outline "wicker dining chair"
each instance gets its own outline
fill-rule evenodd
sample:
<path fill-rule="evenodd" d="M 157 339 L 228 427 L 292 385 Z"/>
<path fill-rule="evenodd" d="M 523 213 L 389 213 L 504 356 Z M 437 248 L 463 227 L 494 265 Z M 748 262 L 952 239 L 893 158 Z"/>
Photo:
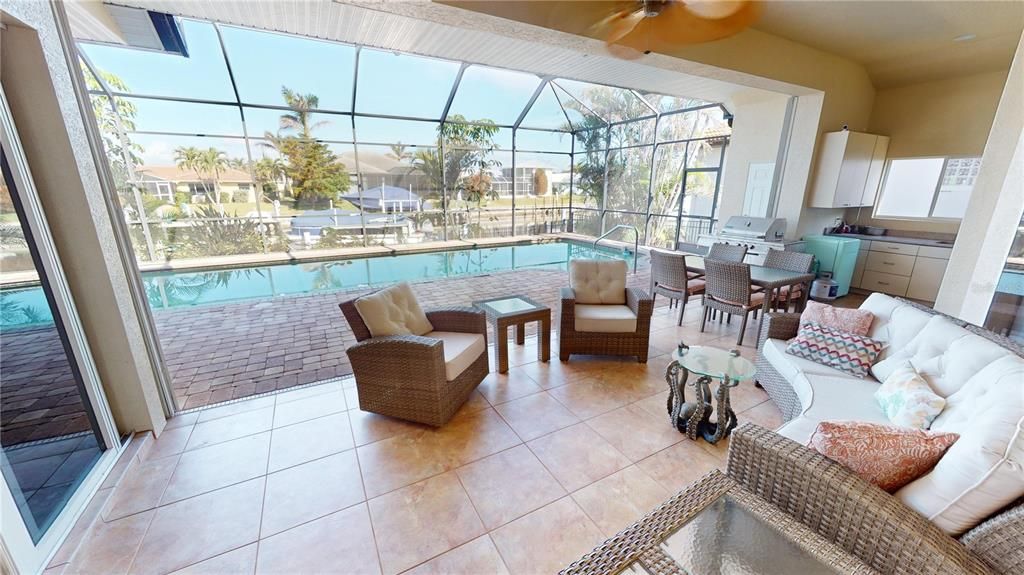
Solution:
<path fill-rule="evenodd" d="M 800 252 L 769 249 L 764 262 L 764 267 L 803 273 L 809 273 L 813 270 L 814 260 L 813 254 Z M 772 304 L 774 309 L 788 311 L 790 302 L 802 302 L 804 286 L 800 284 L 795 286 L 785 286 L 780 289 Z M 760 291 L 760 287 L 752 286 L 753 291 Z"/>
<path fill-rule="evenodd" d="M 487 375 L 489 371 L 487 348 L 486 315 L 475 308 L 455 307 L 425 311 L 425 315 L 435 330 L 423 336 L 409 335 L 373 337 L 355 305 L 357 300 L 349 300 L 339 305 L 358 342 L 346 350 L 351 363 L 361 410 L 438 427 L 446 424 Z M 459 373 L 449 380 L 447 376 L 445 350 L 445 338 L 457 343 L 466 338 L 466 334 L 475 334 L 483 337 L 483 350 Z"/>
<path fill-rule="evenodd" d="M 685 254 L 651 249 L 650 253 L 651 271 L 650 291 L 652 299 L 652 305 L 658 294 L 668 297 L 670 301 L 670 310 L 672 301 L 681 302 L 677 325 L 681 325 L 684 313 L 690 297 L 704 293 L 705 283 L 699 274 L 695 275 L 691 272 L 687 272 Z"/>
<path fill-rule="evenodd" d="M 720 261 L 735 262 L 742 263 L 746 256 L 748 250 L 746 246 L 721 243 L 715 243 L 710 247 L 705 259 L 712 259 Z"/>
<path fill-rule="evenodd" d="M 701 256 L 706 256 L 710 248 L 698 244 L 686 242 L 676 242 L 676 251 L 684 252 Z"/>
<path fill-rule="evenodd" d="M 700 331 L 704 332 L 709 315 L 713 310 L 721 314 L 738 315 L 743 316 L 736 345 L 742 345 L 749 313 L 757 311 L 764 301 L 764 294 L 752 292 L 750 288 L 750 266 L 747 264 L 709 259 L 705 259 L 705 292 L 702 300 L 703 312 Z"/>

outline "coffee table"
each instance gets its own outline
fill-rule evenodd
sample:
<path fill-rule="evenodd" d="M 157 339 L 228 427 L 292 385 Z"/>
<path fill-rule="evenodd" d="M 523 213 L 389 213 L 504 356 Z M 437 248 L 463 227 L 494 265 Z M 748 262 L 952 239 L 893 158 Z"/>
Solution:
<path fill-rule="evenodd" d="M 669 386 L 667 406 L 671 424 L 692 440 L 702 437 L 712 445 L 728 435 L 738 425 L 735 413 L 731 408 L 729 396 L 730 390 L 744 380 L 753 378 L 756 369 L 753 363 L 740 356 L 738 350 L 724 350 L 707 346 L 690 346 L 681 343 L 672 354 L 672 360 L 666 371 L 666 380 Z M 692 402 L 686 402 L 684 392 L 690 372 L 700 376 L 693 384 L 696 399 Z M 719 385 L 713 397 L 710 390 L 711 380 L 719 380 Z M 710 416 L 717 410 L 716 422 L 710 422 Z"/>
<path fill-rule="evenodd" d="M 838 573 L 856 575 L 877 573 L 858 559 L 833 543 L 823 538 L 784 512 L 744 489 L 728 476 L 715 470 L 688 486 L 642 518 L 561 571 L 559 575 L 662 575 L 789 574 L 812 575 Z"/>
<path fill-rule="evenodd" d="M 539 340 L 538 351 L 538 361 L 549 362 L 550 354 L 550 308 L 521 295 L 511 295 L 498 298 L 473 302 L 474 306 L 484 311 L 494 327 L 496 361 L 499 373 L 506 373 L 508 369 L 508 340 L 507 327 L 516 326 L 516 343 L 522 346 L 525 342 L 525 324 L 534 321 L 539 322 L 538 331 Z"/>

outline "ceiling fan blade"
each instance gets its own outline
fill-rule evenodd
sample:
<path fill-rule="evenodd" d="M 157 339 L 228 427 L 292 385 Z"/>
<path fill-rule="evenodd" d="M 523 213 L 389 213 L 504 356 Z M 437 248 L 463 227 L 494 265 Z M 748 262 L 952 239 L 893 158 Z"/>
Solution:
<path fill-rule="evenodd" d="M 740 6 L 729 6 L 731 12 L 717 18 L 706 18 L 689 9 L 688 4 L 678 0 L 667 3 L 657 17 L 644 19 L 635 27 L 631 33 L 621 38 L 618 43 L 646 50 L 662 51 L 658 48 L 669 48 L 674 45 L 694 44 L 722 39 L 738 33 L 751 25 L 757 18 L 760 13 L 760 6 L 758 2 L 745 1 L 739 2 Z"/>

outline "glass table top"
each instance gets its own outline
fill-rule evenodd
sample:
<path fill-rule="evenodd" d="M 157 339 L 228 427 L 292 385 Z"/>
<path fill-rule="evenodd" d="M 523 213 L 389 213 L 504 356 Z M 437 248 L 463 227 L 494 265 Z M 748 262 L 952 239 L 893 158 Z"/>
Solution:
<path fill-rule="evenodd" d="M 501 299 L 475 302 L 475 306 L 491 309 L 485 310 L 497 315 L 504 315 L 530 311 L 543 308 L 533 302 L 522 297 L 514 296 Z"/>
<path fill-rule="evenodd" d="M 721 379 L 727 376 L 732 380 L 739 381 L 750 379 L 755 375 L 755 368 L 752 362 L 738 355 L 733 355 L 728 351 L 717 348 L 705 346 L 692 346 L 682 352 L 677 348 L 672 354 L 673 360 L 692 373 Z"/>
<path fill-rule="evenodd" d="M 667 536 L 660 544 L 660 550 L 674 560 L 687 573 L 693 575 L 765 575 L 769 574 L 834 575 L 837 571 L 787 538 L 781 531 L 750 511 L 727 494 L 716 500 L 689 521 Z M 619 573 L 633 575 L 646 575 L 650 572 L 639 562 L 633 561 Z"/>

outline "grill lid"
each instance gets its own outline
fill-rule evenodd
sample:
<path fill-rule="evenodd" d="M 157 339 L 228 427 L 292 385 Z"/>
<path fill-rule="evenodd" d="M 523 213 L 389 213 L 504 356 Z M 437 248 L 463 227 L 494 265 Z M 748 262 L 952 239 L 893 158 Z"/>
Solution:
<path fill-rule="evenodd" d="M 731 216 L 719 232 L 721 236 L 772 241 L 780 240 L 784 237 L 786 224 L 785 219 L 781 218 L 773 218 L 738 216 Z"/>

